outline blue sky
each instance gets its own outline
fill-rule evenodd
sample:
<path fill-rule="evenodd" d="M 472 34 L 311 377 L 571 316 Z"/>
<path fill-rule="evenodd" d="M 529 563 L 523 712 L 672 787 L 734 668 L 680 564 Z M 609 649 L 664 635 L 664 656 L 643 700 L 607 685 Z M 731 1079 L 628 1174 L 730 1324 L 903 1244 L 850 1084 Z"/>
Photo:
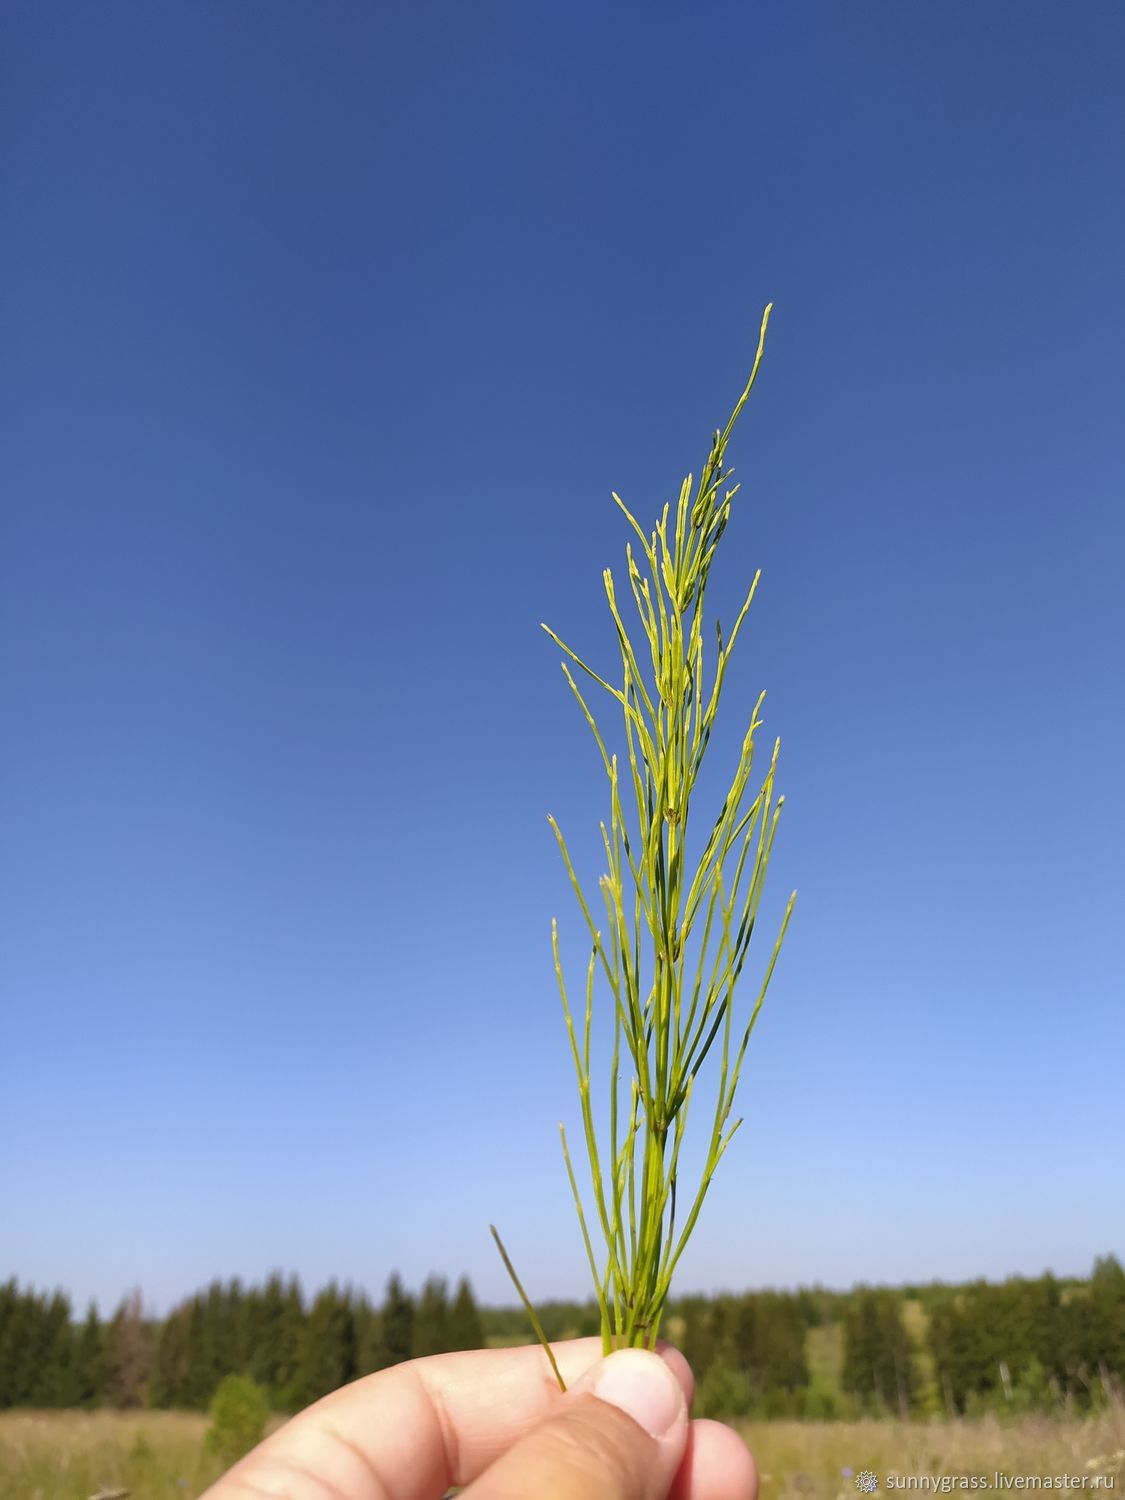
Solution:
<path fill-rule="evenodd" d="M 1120 1094 L 1123 1017 L 1123 441 L 1125 14 L 1117 3 L 610 5 L 8 4 L 0 27 L 0 421 L 0 910 L 0 1271 L 111 1303 L 137 1282 L 156 1311 L 213 1277 L 295 1269 L 310 1288 L 336 1275 L 378 1293 L 390 1271 L 468 1273 L 486 1301 L 510 1300 L 486 1226 L 497 1221 L 534 1296 L 584 1294 L 587 1279 L 555 1134 L 577 1111 L 548 948 L 551 915 L 577 944 L 578 919 L 545 816 L 554 812 L 592 875 L 604 798 L 599 767 L 540 619 L 609 667 L 614 649 L 598 574 L 622 564 L 626 534 L 611 488 L 649 522 L 699 465 L 748 372 L 763 304 L 775 303 L 761 379 L 731 449 L 742 486 L 711 589 L 711 611 L 731 620 L 754 568 L 764 571 L 709 756 L 719 778 L 762 687 L 788 801 L 771 873 L 770 921 L 796 885 L 798 910 L 743 1076 L 745 1118 L 682 1266 L 680 1290 L 1087 1270 L 1096 1253 L 1125 1251 Z"/>

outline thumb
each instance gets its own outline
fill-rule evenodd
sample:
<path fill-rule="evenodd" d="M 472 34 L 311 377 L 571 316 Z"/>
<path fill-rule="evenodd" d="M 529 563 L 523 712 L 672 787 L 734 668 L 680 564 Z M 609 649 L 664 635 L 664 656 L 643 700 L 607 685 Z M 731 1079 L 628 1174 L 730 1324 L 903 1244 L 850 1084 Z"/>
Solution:
<path fill-rule="evenodd" d="M 666 1500 L 687 1443 L 688 1415 L 683 1390 L 669 1366 L 656 1355 L 641 1349 L 616 1351 L 586 1373 L 558 1403 L 557 1410 L 512 1447 L 464 1493 L 462 1500 Z"/>

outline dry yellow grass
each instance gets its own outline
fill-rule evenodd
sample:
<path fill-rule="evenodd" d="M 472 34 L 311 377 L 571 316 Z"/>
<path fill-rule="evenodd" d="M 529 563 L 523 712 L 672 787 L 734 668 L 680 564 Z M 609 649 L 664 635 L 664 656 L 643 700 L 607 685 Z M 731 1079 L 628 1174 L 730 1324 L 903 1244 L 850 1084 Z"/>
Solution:
<path fill-rule="evenodd" d="M 126 1486 L 135 1496 L 198 1496 L 216 1476 L 221 1467 L 203 1453 L 203 1438 L 207 1425 L 206 1417 L 176 1413 L 55 1413 L 13 1412 L 0 1415 L 0 1491 L 7 1500 L 81 1500 L 102 1490 Z"/>
<path fill-rule="evenodd" d="M 1084 1475 L 1115 1479 L 1110 1498 L 1125 1489 L 1125 1410 L 1119 1407 L 1088 1421 L 1030 1417 L 1015 1421 L 904 1422 L 876 1421 L 813 1423 L 766 1421 L 745 1426 L 762 1474 L 762 1500 L 858 1500 L 854 1482 L 841 1471 L 871 1469 L 885 1482 L 879 1493 L 887 1500 L 886 1475 L 932 1474 Z M 128 1488 L 134 1500 L 195 1500 L 219 1474 L 221 1466 L 203 1450 L 206 1417 L 180 1413 L 13 1413 L 0 1413 L 0 1497 L 4 1500 L 86 1500 L 101 1489 Z"/>
<path fill-rule="evenodd" d="M 204 1451 L 203 1440 L 209 1422 L 204 1415 L 172 1412 L 94 1412 L 0 1412 L 0 1497 L 4 1500 L 84 1500 L 102 1490 L 128 1488 L 135 1500 L 194 1500 L 221 1474 L 223 1464 Z"/>
<path fill-rule="evenodd" d="M 743 1431 L 756 1456 L 761 1476 L 762 1500 L 859 1500 L 854 1482 L 843 1470 L 871 1470 L 879 1477 L 882 1496 L 902 1493 L 886 1488 L 887 1475 L 985 1475 L 991 1484 L 993 1474 L 1053 1476 L 1067 1474 L 1115 1480 L 1110 1497 L 1125 1489 L 1125 1410 L 1119 1407 L 1089 1420 L 1036 1417 L 1001 1421 L 997 1419 L 915 1422 L 872 1420 L 821 1423 L 780 1421 L 743 1424 Z M 914 1497 L 934 1490 L 905 1492 Z"/>

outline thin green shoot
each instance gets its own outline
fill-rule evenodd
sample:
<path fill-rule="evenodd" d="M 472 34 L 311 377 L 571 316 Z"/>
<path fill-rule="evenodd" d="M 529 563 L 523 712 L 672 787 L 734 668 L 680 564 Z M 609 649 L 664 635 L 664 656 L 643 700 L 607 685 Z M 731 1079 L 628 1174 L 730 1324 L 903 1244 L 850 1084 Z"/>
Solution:
<path fill-rule="evenodd" d="M 590 1184 L 587 1210 L 562 1125 L 562 1150 L 599 1311 L 603 1350 L 656 1345 L 673 1278 L 721 1159 L 742 1121 L 730 1118 L 745 1053 L 777 962 L 797 893 L 791 894 L 745 1025 L 735 1024 L 735 990 L 747 960 L 784 797 L 776 793 L 779 741 L 774 742 L 763 780 L 750 795 L 763 694 L 754 707 L 729 789 L 695 860 L 687 850 L 693 793 L 714 726 L 727 667 L 760 579 L 755 573 L 727 641 L 716 621 L 717 651 L 709 686 L 705 683 L 704 606 L 710 571 L 738 489 L 726 460 L 727 441 L 757 379 L 771 306 L 766 307 L 751 375 L 723 431 L 716 430 L 697 485 L 689 474 L 680 489 L 671 536 L 668 504 L 647 534 L 617 494 L 612 495 L 636 536 L 626 547 L 627 578 L 641 633 L 634 641 L 622 615 L 610 569 L 602 577 L 621 666 L 619 686 L 592 668 L 546 624 L 542 627 L 565 654 L 563 673 L 593 736 L 609 787 L 609 821 L 599 825 L 607 869 L 599 883 L 604 922 L 584 891 L 559 824 L 549 818 L 589 939 L 584 1016 L 577 1027 L 560 956 L 557 922 L 552 922 L 553 961 L 578 1088 Z M 718 1079 L 701 1176 L 686 1195 L 679 1174 L 688 1111 L 703 1085 L 700 1069 L 716 1048 Z M 608 984 L 612 1030 L 607 1139 L 599 1139 L 592 1096 L 591 1035 L 598 975 Z M 614 701 L 624 733 L 624 759 L 611 749 L 571 669 L 572 664 Z M 562 1377 L 536 1315 L 494 1228 L 501 1255 L 561 1385 Z M 605 1247 L 596 1252 L 590 1225 Z"/>

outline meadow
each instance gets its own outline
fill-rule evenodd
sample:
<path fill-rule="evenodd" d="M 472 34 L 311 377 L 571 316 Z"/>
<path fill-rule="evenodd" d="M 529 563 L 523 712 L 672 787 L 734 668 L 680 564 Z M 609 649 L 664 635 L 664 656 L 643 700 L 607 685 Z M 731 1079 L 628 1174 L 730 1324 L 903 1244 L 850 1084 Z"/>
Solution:
<path fill-rule="evenodd" d="M 758 1421 L 741 1425 L 759 1461 L 762 1500 L 851 1500 L 857 1493 L 850 1471 L 870 1470 L 880 1478 L 880 1494 L 892 1494 L 887 1476 L 932 1475 L 1002 1475 L 1075 1476 L 1086 1481 L 1082 1487 L 1118 1493 L 1125 1484 L 1125 1407 L 1115 1405 L 1094 1417 L 1037 1416 L 1009 1419 L 902 1421 L 869 1419 L 846 1422 Z M 80 1500 L 126 1488 L 133 1500 L 195 1500 L 222 1471 L 219 1462 L 203 1450 L 206 1416 L 173 1412 L 14 1412 L 0 1414 L 0 1495 L 5 1500 Z"/>

